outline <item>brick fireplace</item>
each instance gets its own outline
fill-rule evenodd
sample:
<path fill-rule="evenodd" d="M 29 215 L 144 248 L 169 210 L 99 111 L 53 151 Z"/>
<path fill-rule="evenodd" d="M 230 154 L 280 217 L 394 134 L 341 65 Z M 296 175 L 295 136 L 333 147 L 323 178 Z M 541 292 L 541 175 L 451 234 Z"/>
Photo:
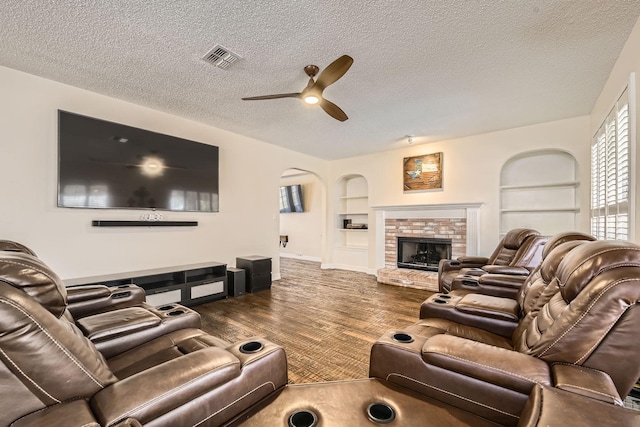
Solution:
<path fill-rule="evenodd" d="M 397 245 L 399 237 L 414 237 L 422 239 L 451 239 L 451 258 L 467 255 L 477 255 L 478 241 L 479 215 L 480 204 L 469 204 L 467 205 L 430 205 L 408 206 L 376 207 L 376 218 L 377 242 L 384 242 L 376 245 L 383 248 L 383 254 L 377 254 L 377 280 L 381 283 L 418 288 L 437 291 L 437 271 L 424 271 L 398 267 L 398 249 Z"/>

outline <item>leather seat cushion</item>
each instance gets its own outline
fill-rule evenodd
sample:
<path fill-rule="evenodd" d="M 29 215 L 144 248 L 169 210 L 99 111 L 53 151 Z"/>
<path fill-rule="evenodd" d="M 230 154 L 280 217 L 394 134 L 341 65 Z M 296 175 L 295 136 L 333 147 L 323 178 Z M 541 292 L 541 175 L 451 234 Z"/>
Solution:
<path fill-rule="evenodd" d="M 218 338 L 212 336 L 199 329 L 184 329 L 167 334 L 145 344 L 118 355 L 107 360 L 107 364 L 117 378 L 123 379 L 135 374 L 186 354 L 208 347 L 217 347 L 226 349 L 230 343 Z"/>

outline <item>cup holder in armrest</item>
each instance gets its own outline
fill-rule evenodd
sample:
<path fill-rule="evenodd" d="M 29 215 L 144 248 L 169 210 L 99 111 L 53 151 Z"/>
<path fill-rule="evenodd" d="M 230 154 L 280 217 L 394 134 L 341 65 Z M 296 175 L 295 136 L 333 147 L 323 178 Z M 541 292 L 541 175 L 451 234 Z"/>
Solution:
<path fill-rule="evenodd" d="M 240 352 L 246 354 L 251 354 L 256 353 L 262 350 L 264 346 L 263 345 L 262 343 L 255 341 L 250 341 L 240 346 Z"/>
<path fill-rule="evenodd" d="M 288 420 L 288 427 L 313 427 L 317 425 L 318 419 L 315 413 L 311 411 L 307 410 L 301 410 L 293 412 L 289 417 Z"/>
<path fill-rule="evenodd" d="M 478 282 L 474 280 L 464 280 L 463 278 L 462 283 L 463 285 L 468 286 L 476 287 L 478 286 Z"/>
<path fill-rule="evenodd" d="M 185 311 L 181 309 L 177 309 L 177 310 L 170 311 L 165 314 L 168 316 L 177 316 L 185 313 Z"/>
<path fill-rule="evenodd" d="M 112 299 L 117 299 L 126 298 L 132 295 L 130 291 L 126 291 L 124 292 L 116 292 L 110 295 Z"/>
<path fill-rule="evenodd" d="M 450 299 L 453 298 L 449 295 L 439 294 L 438 293 L 436 297 L 440 299 Z"/>
<path fill-rule="evenodd" d="M 373 403 L 367 407 L 366 413 L 369 419 L 375 423 L 382 424 L 386 424 L 392 422 L 395 418 L 395 413 L 394 409 L 390 406 L 384 403 Z"/>
<path fill-rule="evenodd" d="M 441 304 L 447 304 L 448 301 L 447 301 L 443 299 L 437 298 L 433 300 L 434 303 Z"/>
<path fill-rule="evenodd" d="M 166 305 L 158 307 L 157 306 L 157 310 L 164 311 L 172 310 L 176 308 L 176 306 L 174 305 Z"/>
<path fill-rule="evenodd" d="M 395 333 L 392 338 L 395 341 L 401 343 L 410 343 L 414 341 L 414 339 L 411 335 L 404 333 Z"/>
<path fill-rule="evenodd" d="M 124 288 L 128 288 L 131 286 L 127 284 L 125 285 L 120 285 L 116 287 L 118 288 L 122 288 L 120 289 Z"/>

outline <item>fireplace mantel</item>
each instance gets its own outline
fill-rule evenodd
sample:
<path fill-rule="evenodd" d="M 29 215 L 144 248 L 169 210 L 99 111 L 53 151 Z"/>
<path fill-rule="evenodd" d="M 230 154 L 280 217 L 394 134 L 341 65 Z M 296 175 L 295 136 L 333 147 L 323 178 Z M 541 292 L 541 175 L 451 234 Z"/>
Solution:
<path fill-rule="evenodd" d="M 450 204 L 410 205 L 382 206 L 375 206 L 372 208 L 376 214 L 376 269 L 385 268 L 385 233 L 386 229 L 385 222 L 388 219 L 408 219 L 412 220 L 431 219 L 463 218 L 466 219 L 466 251 L 465 255 L 471 256 L 478 255 L 479 247 L 480 209 L 483 203 L 456 203 Z"/>
<path fill-rule="evenodd" d="M 426 210 L 433 211 L 431 210 L 472 209 L 478 209 L 485 203 L 459 203 L 455 204 L 432 204 L 410 205 L 377 206 L 372 207 L 373 210 L 380 211 L 415 211 Z"/>

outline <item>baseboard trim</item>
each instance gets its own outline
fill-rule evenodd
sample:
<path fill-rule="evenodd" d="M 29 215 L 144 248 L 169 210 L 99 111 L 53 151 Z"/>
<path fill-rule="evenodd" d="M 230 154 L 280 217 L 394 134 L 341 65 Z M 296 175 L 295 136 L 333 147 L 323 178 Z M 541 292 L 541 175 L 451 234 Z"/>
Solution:
<path fill-rule="evenodd" d="M 293 259 L 297 259 L 315 262 L 321 262 L 321 258 L 319 257 L 315 257 L 303 255 L 294 254 L 286 253 L 280 253 L 280 257 Z"/>

